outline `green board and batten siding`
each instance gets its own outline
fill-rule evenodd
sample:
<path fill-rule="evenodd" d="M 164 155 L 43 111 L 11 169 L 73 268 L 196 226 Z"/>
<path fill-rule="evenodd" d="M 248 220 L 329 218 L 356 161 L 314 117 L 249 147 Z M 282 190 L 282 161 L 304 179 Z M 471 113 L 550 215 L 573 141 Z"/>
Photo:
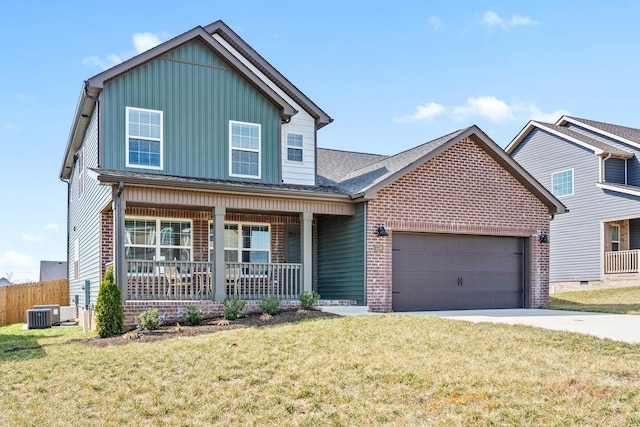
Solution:
<path fill-rule="evenodd" d="M 108 169 L 133 170 L 151 173 L 219 179 L 235 179 L 229 176 L 229 120 L 261 124 L 262 145 L 261 150 L 262 174 L 260 182 L 276 183 L 280 181 L 279 163 L 280 153 L 280 112 L 275 106 L 201 43 L 193 41 L 106 83 L 104 89 L 104 167 Z M 126 106 L 163 111 L 164 133 L 163 160 L 163 170 L 125 168 L 125 139 L 126 123 L 125 110 Z"/>
<path fill-rule="evenodd" d="M 365 203 L 356 204 L 354 216 L 345 217 L 341 216 L 327 217 L 321 217 L 318 222 L 318 291 L 323 299 L 347 299 L 356 300 L 359 305 L 365 304 Z"/>

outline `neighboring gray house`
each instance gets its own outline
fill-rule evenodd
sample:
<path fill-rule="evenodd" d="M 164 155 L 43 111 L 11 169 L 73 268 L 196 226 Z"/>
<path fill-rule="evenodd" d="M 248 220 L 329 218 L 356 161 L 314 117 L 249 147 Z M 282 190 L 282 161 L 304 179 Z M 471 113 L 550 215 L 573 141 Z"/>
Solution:
<path fill-rule="evenodd" d="M 4 277 L 3 277 L 1 278 L 0 279 L 0 286 L 8 286 L 12 284 L 9 280 Z"/>
<path fill-rule="evenodd" d="M 40 273 L 39 282 L 49 281 L 68 278 L 68 265 L 66 261 L 40 261 Z"/>
<path fill-rule="evenodd" d="M 613 287 L 639 284 L 640 210 L 640 129 L 632 128 L 573 117 L 563 116 L 554 124 L 530 121 L 508 146 L 506 150 L 515 160 L 565 204 L 569 212 L 551 221 L 550 290 L 584 289 L 584 285 L 591 287 Z"/>

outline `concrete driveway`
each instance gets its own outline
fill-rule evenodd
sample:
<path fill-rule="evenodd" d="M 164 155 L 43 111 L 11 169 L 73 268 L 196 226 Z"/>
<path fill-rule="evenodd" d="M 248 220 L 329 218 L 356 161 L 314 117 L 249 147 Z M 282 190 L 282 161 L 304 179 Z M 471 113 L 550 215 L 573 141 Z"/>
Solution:
<path fill-rule="evenodd" d="M 471 310 L 449 311 L 429 311 L 398 313 L 393 314 L 405 314 L 425 316 L 433 316 L 456 320 L 462 320 L 476 323 L 480 322 L 499 323 L 530 326 L 553 330 L 573 332 L 635 344 L 640 344 L 640 316 L 613 314 L 534 309 L 501 309 L 497 310 Z M 352 315 L 369 314 L 367 307 L 322 307 L 323 310 L 342 315 Z"/>

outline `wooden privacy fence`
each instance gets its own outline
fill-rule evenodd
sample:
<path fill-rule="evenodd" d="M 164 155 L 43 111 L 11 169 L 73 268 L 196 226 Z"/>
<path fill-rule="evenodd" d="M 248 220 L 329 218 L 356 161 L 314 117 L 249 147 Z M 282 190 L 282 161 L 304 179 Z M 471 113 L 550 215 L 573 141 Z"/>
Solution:
<path fill-rule="evenodd" d="M 57 304 L 64 306 L 69 305 L 69 292 L 68 279 L 62 279 L 51 281 L 18 285 L 0 286 L 0 326 L 26 322 L 26 311 L 33 308 L 34 305 Z"/>

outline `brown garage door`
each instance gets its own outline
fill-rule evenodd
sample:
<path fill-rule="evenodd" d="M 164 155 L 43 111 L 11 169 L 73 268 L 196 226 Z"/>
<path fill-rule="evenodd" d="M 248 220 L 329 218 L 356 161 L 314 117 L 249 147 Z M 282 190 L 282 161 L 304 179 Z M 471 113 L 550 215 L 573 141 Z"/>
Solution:
<path fill-rule="evenodd" d="M 468 309 L 515 308 L 523 307 L 524 296 L 523 289 L 523 238 L 511 237 L 394 232 L 393 237 L 393 299 L 392 306 L 395 311 L 445 310 Z"/>

